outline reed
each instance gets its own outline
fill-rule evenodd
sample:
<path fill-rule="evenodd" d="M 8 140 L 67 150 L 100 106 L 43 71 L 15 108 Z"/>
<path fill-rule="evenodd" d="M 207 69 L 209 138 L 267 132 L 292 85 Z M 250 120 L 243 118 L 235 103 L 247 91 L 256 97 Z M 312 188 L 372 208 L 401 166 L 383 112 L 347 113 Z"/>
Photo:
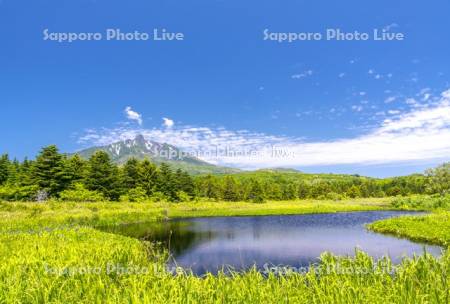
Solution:
<path fill-rule="evenodd" d="M 324 252 L 320 264 L 305 273 L 292 272 L 283 274 L 261 273 L 253 269 L 243 273 L 220 274 L 198 277 L 184 271 L 174 274 L 166 270 L 164 265 L 167 255 L 153 245 L 131 238 L 99 231 L 93 228 L 98 225 L 114 225 L 119 223 L 162 219 L 168 215 L 180 216 L 207 215 L 224 215 L 226 206 L 216 213 L 200 208 L 194 211 L 195 205 L 134 204 L 90 203 L 65 204 L 58 203 L 42 204 L 9 203 L 0 205 L 0 303 L 450 303 L 450 254 L 446 251 L 440 259 L 427 255 L 405 260 L 396 267 L 387 259 L 376 261 L 362 252 L 357 252 L 355 257 L 337 257 Z M 311 209 L 298 207 L 303 204 L 316 204 L 322 207 L 331 206 L 332 202 L 285 202 L 284 210 L 298 212 Z M 408 218 L 404 220 L 404 227 L 416 225 L 418 233 L 434 235 L 440 239 L 439 229 L 427 230 Z M 433 214 L 433 225 L 448 223 L 448 214 Z M 248 212 L 251 207 L 238 203 L 239 208 Z M 268 203 L 266 212 L 276 208 Z M 344 211 L 341 205 L 333 211 Z M 210 208 L 220 203 L 211 203 Z M 289 206 L 297 204 L 295 208 Z"/>

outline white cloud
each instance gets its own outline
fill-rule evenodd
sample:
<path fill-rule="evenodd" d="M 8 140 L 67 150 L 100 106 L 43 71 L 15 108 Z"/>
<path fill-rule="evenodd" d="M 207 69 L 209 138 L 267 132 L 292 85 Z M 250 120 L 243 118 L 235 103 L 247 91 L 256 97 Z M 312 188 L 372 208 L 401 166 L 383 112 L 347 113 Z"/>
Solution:
<path fill-rule="evenodd" d="M 363 110 L 363 106 L 359 105 L 354 105 L 351 107 L 353 111 L 357 112 L 361 112 Z"/>
<path fill-rule="evenodd" d="M 307 77 L 312 75 L 313 73 L 313 71 L 311 70 L 307 70 L 301 73 L 297 74 L 295 74 L 291 75 L 291 78 L 294 79 L 299 79 Z"/>
<path fill-rule="evenodd" d="M 384 101 L 386 103 L 390 103 L 395 101 L 396 99 L 396 97 L 394 96 L 389 96 L 391 97 L 387 97 Z"/>
<path fill-rule="evenodd" d="M 398 110 L 389 110 L 388 113 L 392 115 L 400 114 L 401 112 Z"/>
<path fill-rule="evenodd" d="M 136 121 L 139 125 L 142 125 L 142 115 L 132 110 L 133 109 L 129 106 L 127 106 L 124 111 L 128 119 Z"/>
<path fill-rule="evenodd" d="M 378 122 L 377 126 L 363 134 L 355 137 L 308 142 L 301 138 L 282 136 L 275 136 L 243 130 L 234 131 L 223 128 L 215 128 L 188 126 L 173 126 L 169 128 L 160 128 L 148 129 L 125 126 L 111 129 L 90 129 L 79 139 L 79 143 L 102 145 L 129 138 L 133 138 L 138 134 L 143 134 L 146 138 L 175 145 L 207 161 L 222 165 L 234 166 L 242 168 L 287 167 L 353 164 L 381 164 L 407 162 L 411 164 L 427 160 L 441 160 L 450 158 L 450 90 L 442 93 L 435 105 L 425 108 L 414 108 L 408 112 L 400 112 L 393 118 Z M 385 113 L 379 112 L 376 117 L 383 119 Z"/>
<path fill-rule="evenodd" d="M 161 118 L 163 119 L 163 125 L 168 128 L 170 128 L 174 126 L 174 121 L 171 119 L 165 117 Z"/>
<path fill-rule="evenodd" d="M 339 78 L 342 78 L 347 74 L 343 72 L 338 75 Z"/>
<path fill-rule="evenodd" d="M 411 105 L 416 105 L 417 103 L 417 101 L 413 98 L 407 98 L 405 101 L 406 104 Z"/>

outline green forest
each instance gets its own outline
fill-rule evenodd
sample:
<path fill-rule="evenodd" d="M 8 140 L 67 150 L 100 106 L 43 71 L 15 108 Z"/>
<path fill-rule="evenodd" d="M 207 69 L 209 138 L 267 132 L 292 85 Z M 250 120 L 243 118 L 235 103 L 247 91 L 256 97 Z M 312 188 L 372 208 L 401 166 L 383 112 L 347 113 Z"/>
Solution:
<path fill-rule="evenodd" d="M 416 194 L 442 195 L 450 190 L 450 163 L 445 163 L 438 167 L 427 170 L 424 174 L 417 174 L 406 176 L 380 179 L 351 175 L 325 174 L 309 174 L 287 170 L 261 170 L 229 174 L 205 175 L 192 175 L 180 169 L 175 170 L 165 163 L 156 166 L 150 159 L 138 160 L 132 157 L 122 165 L 114 164 L 106 152 L 97 151 L 88 159 L 84 159 L 78 155 L 68 156 L 60 152 L 56 146 L 52 145 L 43 148 L 34 160 L 12 160 L 5 154 L 0 157 L 0 201 L 42 201 L 50 199 L 65 201 L 126 201 L 130 202 L 151 201 L 163 201 L 176 202 L 206 199 L 220 201 L 249 201 L 257 203 L 267 200 L 323 199 L 337 200 L 351 198 L 361 198 L 395 196 L 406 196 Z"/>

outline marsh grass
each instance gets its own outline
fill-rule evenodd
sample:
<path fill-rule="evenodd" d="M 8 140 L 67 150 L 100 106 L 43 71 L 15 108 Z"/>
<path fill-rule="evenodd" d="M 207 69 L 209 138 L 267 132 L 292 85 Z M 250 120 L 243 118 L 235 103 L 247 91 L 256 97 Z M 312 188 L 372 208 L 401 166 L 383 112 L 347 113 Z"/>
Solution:
<path fill-rule="evenodd" d="M 441 245 L 445 247 L 450 247 L 450 211 L 436 211 L 430 214 L 419 216 L 405 216 L 378 221 L 369 225 L 368 228 L 376 232 L 390 234 L 418 241 Z"/>
<path fill-rule="evenodd" d="M 148 243 L 141 242 L 136 239 L 95 230 L 95 226 L 164 219 L 167 215 L 171 217 L 188 216 L 245 215 L 254 212 L 260 214 L 285 214 L 315 212 L 355 211 L 369 208 L 380 209 L 386 207 L 370 202 L 337 203 L 333 207 L 333 202 L 295 202 L 258 204 L 257 208 L 246 203 L 237 203 L 232 211 L 232 206 L 218 203 L 169 205 L 165 204 L 64 203 L 38 204 L 14 203 L 0 204 L 0 303 L 449 303 L 450 256 L 447 251 L 440 259 L 427 255 L 405 260 L 392 272 L 393 266 L 389 260 L 376 261 L 359 251 L 354 258 L 336 257 L 330 254 L 324 254 L 320 265 L 306 273 L 292 273 L 288 275 L 264 274 L 253 269 L 243 273 L 208 275 L 200 278 L 182 271 L 175 275 L 165 270 L 166 254 Z M 438 217 L 436 221 L 449 220 Z M 362 273 L 354 269 L 366 269 Z M 348 268 L 352 271 L 339 271 Z M 116 271 L 107 271 L 115 267 Z"/>

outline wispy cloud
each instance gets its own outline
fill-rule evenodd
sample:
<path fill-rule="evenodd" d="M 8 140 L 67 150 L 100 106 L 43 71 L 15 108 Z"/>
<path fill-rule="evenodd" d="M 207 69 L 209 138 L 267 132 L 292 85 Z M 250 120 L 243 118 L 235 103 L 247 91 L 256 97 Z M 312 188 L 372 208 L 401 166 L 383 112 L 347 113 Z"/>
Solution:
<path fill-rule="evenodd" d="M 385 103 L 389 103 L 394 102 L 397 98 L 394 96 L 391 96 L 387 97 L 384 101 Z"/>
<path fill-rule="evenodd" d="M 168 128 L 172 128 L 174 126 L 174 122 L 173 120 L 169 118 L 164 117 L 162 118 L 163 120 L 163 125 Z"/>
<path fill-rule="evenodd" d="M 313 75 L 313 71 L 311 70 L 307 70 L 301 73 L 291 75 L 291 78 L 294 79 L 300 79 L 305 78 L 309 76 Z"/>
<path fill-rule="evenodd" d="M 302 138 L 283 136 L 275 136 L 243 130 L 234 131 L 223 128 L 216 128 L 189 126 L 178 126 L 148 129 L 125 126 L 114 128 L 107 128 L 86 130 L 84 135 L 79 138 L 79 143 L 86 145 L 104 145 L 117 141 L 135 137 L 139 133 L 151 140 L 173 144 L 207 161 L 214 163 L 245 168 L 256 168 L 280 166 L 296 167 L 307 166 L 351 164 L 378 164 L 395 163 L 408 161 L 412 163 L 427 160 L 450 159 L 450 90 L 441 94 L 434 105 L 426 108 L 413 108 L 405 112 L 395 112 L 395 116 L 381 121 L 373 128 L 364 134 L 351 138 L 345 138 L 326 141 L 306 141 Z M 384 114 L 376 116 L 383 120 Z"/>
<path fill-rule="evenodd" d="M 143 121 L 142 120 L 142 115 L 135 111 L 134 112 L 130 106 L 127 106 L 124 111 L 128 119 L 136 121 L 139 125 L 142 125 Z"/>

